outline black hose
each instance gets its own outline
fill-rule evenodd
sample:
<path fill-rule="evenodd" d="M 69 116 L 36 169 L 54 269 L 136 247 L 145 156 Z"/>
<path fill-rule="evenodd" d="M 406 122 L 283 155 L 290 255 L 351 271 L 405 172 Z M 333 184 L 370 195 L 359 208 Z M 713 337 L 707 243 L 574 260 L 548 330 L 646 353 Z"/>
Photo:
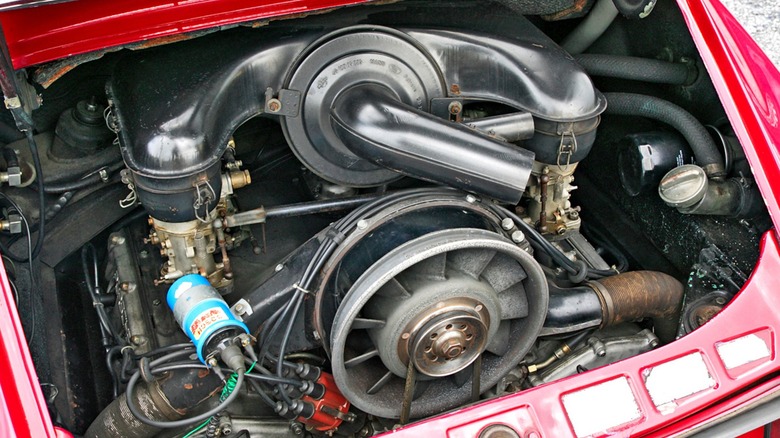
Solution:
<path fill-rule="evenodd" d="M 127 385 L 127 406 L 134 417 L 144 424 L 154 427 L 163 429 L 168 428 L 178 428 L 192 425 L 207 419 L 227 408 L 231 403 L 237 399 L 244 381 L 244 369 L 236 370 L 237 378 L 235 388 L 219 405 L 212 409 L 196 416 L 179 420 L 167 421 L 160 421 L 149 418 L 141 412 L 133 399 L 133 390 L 140 378 L 140 372 L 134 373 Z M 158 374 L 163 371 L 153 369 L 153 374 Z"/>
<path fill-rule="evenodd" d="M 638 81 L 652 83 L 676 85 L 690 85 L 695 81 L 697 74 L 692 64 L 676 63 L 653 59 L 635 57 L 597 54 L 582 54 L 575 56 L 575 60 L 591 75 L 605 77 Z"/>
<path fill-rule="evenodd" d="M 103 178 L 99 172 L 96 172 L 83 178 L 78 180 L 59 183 L 46 183 L 44 187 L 44 192 L 48 194 L 56 194 L 74 191 L 104 182 Z M 105 169 L 108 175 L 112 174 L 123 167 L 125 166 L 123 160 L 115 163 L 108 165 Z"/>
<path fill-rule="evenodd" d="M 19 162 L 18 157 L 15 150 L 11 148 L 6 146 L 7 147 L 3 147 L 3 156 L 6 162 L 7 168 L 15 167 L 19 167 Z M 20 134 L 22 133 L 16 131 Z"/>
<path fill-rule="evenodd" d="M 30 305 L 30 320 L 31 332 L 28 338 L 28 345 L 32 344 L 32 341 L 35 335 L 35 307 L 33 298 L 33 294 L 37 292 L 37 282 L 34 267 L 35 269 L 30 226 L 28 220 L 16 202 L 3 192 L 0 192 L 0 197 L 9 203 L 17 212 L 20 216 L 23 223 L 27 242 L 27 258 L 18 258 L 11 253 L 4 245 L 0 245 L 4 256 L 15 262 L 28 263 L 30 282 L 30 295 L 29 299 Z M 17 304 L 18 306 L 18 297 Z"/>
<path fill-rule="evenodd" d="M 495 205 L 490 208 L 502 219 L 509 218 L 513 220 L 518 228 L 525 234 L 529 242 L 535 250 L 542 251 L 549 255 L 553 261 L 567 272 L 571 281 L 578 284 L 586 279 L 596 279 L 615 275 L 617 272 L 613 270 L 601 270 L 588 267 L 586 263 L 582 262 L 574 262 L 564 255 L 561 250 L 554 246 L 541 235 L 535 228 L 524 221 L 514 213 L 505 208 Z"/>
<path fill-rule="evenodd" d="M 724 160 L 706 128 L 691 114 L 682 108 L 670 102 L 651 96 L 629 93 L 604 93 L 608 103 L 605 114 L 644 117 L 663 122 L 677 129 L 684 137 L 693 151 L 697 162 L 709 177 L 716 178 L 725 176 Z"/>
<path fill-rule="evenodd" d="M 45 216 L 47 221 L 51 221 L 71 200 L 76 192 L 68 191 L 61 194 L 54 203 L 47 208 Z"/>
<path fill-rule="evenodd" d="M 43 181 L 43 173 L 37 146 L 32 130 L 30 129 L 25 132 L 32 157 L 34 166 L 37 176 L 39 211 L 39 216 L 37 240 L 34 248 L 32 252 L 33 259 L 37 258 L 43 246 L 43 242 L 45 237 L 45 220 L 46 202 Z"/>
<path fill-rule="evenodd" d="M 85 278 L 85 282 L 100 322 L 101 329 L 105 331 L 117 344 L 124 345 L 123 340 L 111 323 L 110 319 L 100 298 L 100 291 L 98 273 L 99 272 L 96 251 L 92 244 L 87 244 L 82 249 L 81 253 L 83 274 Z M 94 280 L 90 272 L 90 255 L 92 259 L 91 267 L 94 272 Z"/>
<path fill-rule="evenodd" d="M 303 302 L 303 293 L 299 291 L 296 298 L 294 298 L 295 304 L 288 322 L 279 347 L 279 357 L 283 358 L 286 351 L 287 344 L 289 340 L 293 325 L 301 305 Z M 277 387 L 282 398 L 288 405 L 292 405 L 292 401 L 287 394 L 283 384 L 278 384 Z M 278 360 L 276 372 L 278 377 L 283 377 L 283 372 L 284 360 Z"/>

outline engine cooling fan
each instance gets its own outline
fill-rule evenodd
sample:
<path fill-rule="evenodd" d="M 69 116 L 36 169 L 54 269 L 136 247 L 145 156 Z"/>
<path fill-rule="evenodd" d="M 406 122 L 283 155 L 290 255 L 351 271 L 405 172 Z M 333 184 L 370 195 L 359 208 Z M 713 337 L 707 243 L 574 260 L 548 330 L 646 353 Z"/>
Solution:
<path fill-rule="evenodd" d="M 354 283 L 339 306 L 334 319 L 331 336 L 333 374 L 340 389 L 353 404 L 371 414 L 390 418 L 427 416 L 461 404 L 496 384 L 499 379 L 522 360 L 543 327 L 548 303 L 548 288 L 541 268 L 531 256 L 508 240 L 493 232 L 478 229 L 462 228 L 429 233 L 399 246 L 371 265 Z"/>

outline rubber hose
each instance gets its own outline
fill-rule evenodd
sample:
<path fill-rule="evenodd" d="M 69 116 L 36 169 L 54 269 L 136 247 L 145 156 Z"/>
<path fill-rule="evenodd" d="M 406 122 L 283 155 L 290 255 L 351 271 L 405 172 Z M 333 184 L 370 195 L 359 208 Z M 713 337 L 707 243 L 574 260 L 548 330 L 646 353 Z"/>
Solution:
<path fill-rule="evenodd" d="M 691 114 L 682 108 L 668 101 L 651 96 L 629 93 L 604 93 L 608 103 L 605 114 L 644 117 L 656 120 L 670 125 L 679 131 L 689 144 L 694 153 L 697 162 L 710 178 L 720 178 L 725 176 L 724 160 L 714 142 L 705 127 Z"/>
<path fill-rule="evenodd" d="M 16 153 L 12 148 L 8 147 L 3 147 L 3 156 L 6 162 L 7 168 L 15 167 L 19 167 L 19 162 L 18 157 Z"/>
<path fill-rule="evenodd" d="M 618 15 L 618 10 L 612 0 L 598 0 L 588 15 L 576 28 L 567 35 L 561 43 L 561 47 L 571 54 L 578 54 L 583 52 L 589 48 L 606 30 Z"/>
<path fill-rule="evenodd" d="M 102 183 L 103 179 L 99 173 L 94 173 L 82 179 L 61 183 L 49 183 L 45 184 L 44 189 L 45 193 L 50 194 L 57 194 L 74 191 L 94 185 Z M 106 167 L 106 170 L 109 175 L 124 167 L 124 161 L 120 161 Z"/>
<path fill-rule="evenodd" d="M 679 319 L 683 295 L 683 285 L 676 279 L 666 274 L 652 271 L 633 271 L 588 283 L 598 295 L 602 306 L 602 327 L 645 318 L 653 318 L 656 322 L 656 333 L 662 341 L 668 342 L 674 339 L 674 327 Z M 673 324 L 659 323 L 661 321 L 675 322 Z"/>
<path fill-rule="evenodd" d="M 679 85 L 690 85 L 695 81 L 697 74 L 695 68 L 691 65 L 637 57 L 596 54 L 582 54 L 575 56 L 575 60 L 591 75 L 597 76 L 662 84 Z"/>

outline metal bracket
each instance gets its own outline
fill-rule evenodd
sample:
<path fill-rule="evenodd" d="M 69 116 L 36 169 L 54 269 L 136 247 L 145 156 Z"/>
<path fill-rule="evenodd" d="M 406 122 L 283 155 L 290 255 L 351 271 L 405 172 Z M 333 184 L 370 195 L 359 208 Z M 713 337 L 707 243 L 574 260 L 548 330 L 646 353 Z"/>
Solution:
<path fill-rule="evenodd" d="M 300 105 L 302 93 L 299 91 L 283 89 L 279 90 L 276 97 L 272 88 L 268 87 L 265 92 L 265 103 L 264 110 L 266 113 L 289 117 L 298 117 L 300 110 Z"/>

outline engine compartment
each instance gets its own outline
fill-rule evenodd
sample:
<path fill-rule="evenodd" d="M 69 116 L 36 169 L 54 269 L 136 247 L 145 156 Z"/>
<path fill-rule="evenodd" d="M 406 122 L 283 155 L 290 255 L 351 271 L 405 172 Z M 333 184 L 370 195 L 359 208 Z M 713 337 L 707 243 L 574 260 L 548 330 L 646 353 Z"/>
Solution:
<path fill-rule="evenodd" d="M 421 1 L 359 6 L 252 27 L 240 27 L 153 48 L 113 53 L 79 66 L 40 92 L 44 104 L 33 113 L 40 165 L 24 139 L 6 138 L 6 231 L 2 249 L 52 417 L 71 431 L 88 436 L 367 436 L 485 399 L 530 388 L 649 351 L 705 325 L 739 291 L 756 261 L 759 235 L 771 226 L 749 168 L 674 5 L 659 5 L 649 14 L 623 10 L 596 41 L 582 48 L 582 28 L 598 7 L 548 12 L 539 4 L 464 2 L 457 5 Z M 21 227 L 38 223 L 38 192 L 46 194 L 45 239 L 34 257 L 35 239 Z"/>

